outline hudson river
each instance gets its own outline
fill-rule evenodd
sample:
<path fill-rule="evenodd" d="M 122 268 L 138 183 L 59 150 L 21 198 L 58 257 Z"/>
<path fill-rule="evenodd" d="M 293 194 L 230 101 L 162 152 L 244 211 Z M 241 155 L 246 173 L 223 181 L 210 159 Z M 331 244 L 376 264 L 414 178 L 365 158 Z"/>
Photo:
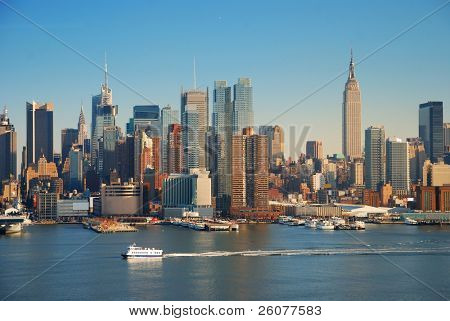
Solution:
<path fill-rule="evenodd" d="M 442 226 L 366 225 L 366 231 L 323 231 L 273 224 L 261 225 L 240 225 L 240 232 L 207 232 L 172 226 L 151 226 L 143 228 L 137 233 L 97 234 L 78 225 L 38 225 L 26 227 L 22 235 L 0 236 L 0 299 L 15 300 L 441 300 L 450 297 L 450 227 Z M 122 259 L 120 254 L 132 241 L 141 246 L 160 248 L 167 254 L 165 258 L 130 261 Z"/>

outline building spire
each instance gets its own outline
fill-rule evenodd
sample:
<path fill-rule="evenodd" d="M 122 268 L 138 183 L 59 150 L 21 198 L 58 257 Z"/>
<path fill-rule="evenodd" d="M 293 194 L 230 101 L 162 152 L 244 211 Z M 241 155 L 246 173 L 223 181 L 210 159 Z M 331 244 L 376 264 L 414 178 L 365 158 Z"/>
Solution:
<path fill-rule="evenodd" d="M 195 57 L 194 55 L 193 64 L 193 82 L 194 90 L 198 89 L 197 88 L 196 79 L 196 62 Z"/>
<path fill-rule="evenodd" d="M 105 84 L 106 88 L 110 88 L 108 86 L 108 75 L 107 62 L 107 58 L 106 51 L 105 49 L 104 60 L 104 70 Z"/>
<path fill-rule="evenodd" d="M 351 58 L 349 68 L 349 79 L 355 79 L 355 67 L 353 59 L 353 52 L 351 48 Z"/>

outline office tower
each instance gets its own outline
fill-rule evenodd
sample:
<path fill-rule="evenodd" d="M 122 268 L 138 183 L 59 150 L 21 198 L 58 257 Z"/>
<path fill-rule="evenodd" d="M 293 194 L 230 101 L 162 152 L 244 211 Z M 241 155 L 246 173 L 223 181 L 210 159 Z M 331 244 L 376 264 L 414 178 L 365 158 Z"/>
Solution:
<path fill-rule="evenodd" d="M 61 130 L 61 162 L 64 166 L 65 161 L 68 156 L 70 150 L 74 144 L 77 144 L 78 140 L 78 130 L 74 128 L 65 128 Z"/>
<path fill-rule="evenodd" d="M 402 142 L 402 140 L 398 138 L 389 138 L 386 142 L 386 180 L 392 187 L 393 193 L 400 195 L 407 195 L 409 192 L 410 183 L 409 174 L 409 169 L 408 146 L 407 142 Z"/>
<path fill-rule="evenodd" d="M 5 106 L 3 113 L 0 116 L 0 193 L 1 191 L 1 182 L 9 179 L 11 175 L 15 180 L 17 176 L 17 134 L 15 131 L 14 125 L 10 123 L 7 110 Z"/>
<path fill-rule="evenodd" d="M 116 126 L 110 126 L 108 127 L 104 127 L 103 136 L 102 147 L 102 154 L 103 158 L 102 159 L 101 166 L 99 166 L 99 173 L 102 173 L 102 177 L 108 180 L 110 172 L 117 169 L 116 154 L 116 144 L 119 138 L 120 132 L 119 128 Z"/>
<path fill-rule="evenodd" d="M 98 107 L 96 121 L 95 132 L 93 136 L 94 141 L 91 142 L 91 163 L 96 167 L 97 173 L 101 174 L 103 170 L 104 157 L 103 153 L 104 143 L 104 136 L 105 128 L 111 127 L 116 128 L 116 118 L 118 110 L 118 106 L 108 105 L 103 105 Z"/>
<path fill-rule="evenodd" d="M 231 189 L 231 159 L 232 121 L 233 109 L 231 87 L 228 86 L 226 81 L 219 80 L 214 82 L 212 123 L 213 121 L 213 135 L 212 140 L 213 144 L 212 153 L 212 164 L 211 169 L 213 189 L 213 193 L 216 197 L 216 207 L 224 212 L 228 211 L 230 205 Z"/>
<path fill-rule="evenodd" d="M 443 125 L 443 102 L 434 101 L 436 102 L 428 102 L 419 105 L 419 136 L 424 143 L 426 155 L 433 162 L 437 162 L 439 158 L 443 157 L 444 148 Z"/>
<path fill-rule="evenodd" d="M 267 136 L 254 134 L 253 128 L 246 128 L 241 135 L 234 135 L 232 139 L 232 191 L 231 202 L 232 212 L 238 211 L 239 209 L 248 208 L 263 210 L 267 209 L 268 203 L 268 169 L 267 146 Z"/>
<path fill-rule="evenodd" d="M 318 140 L 314 141 L 307 141 L 306 144 L 306 155 L 308 158 L 315 159 L 323 159 L 323 148 L 322 141 Z"/>
<path fill-rule="evenodd" d="M 275 167 L 281 164 L 284 159 L 284 133 L 281 127 L 277 125 L 273 126 L 264 126 L 259 126 L 259 134 L 264 135 L 268 137 L 268 157 L 271 167 Z"/>
<path fill-rule="evenodd" d="M 32 103 L 26 102 L 27 124 L 27 164 L 36 163 L 42 154 L 43 154 L 48 161 L 53 161 L 53 103 L 40 104 L 34 101 L 30 102 Z"/>
<path fill-rule="evenodd" d="M 129 179 L 134 177 L 134 136 L 127 135 L 126 137 L 121 139 L 116 142 L 116 150 L 117 168 L 118 174 L 122 182 L 126 182 L 130 180 Z"/>
<path fill-rule="evenodd" d="M 135 132 L 134 147 L 134 177 L 135 181 L 142 181 L 144 173 L 147 168 L 151 168 L 155 171 L 155 175 L 160 175 L 160 146 L 161 142 L 159 136 L 152 137 L 143 130 L 139 130 Z"/>
<path fill-rule="evenodd" d="M 68 154 L 69 164 L 70 162 L 69 169 L 69 178 L 68 187 L 69 191 L 75 190 L 82 191 L 83 187 L 83 152 L 79 145 L 74 145 L 70 150 Z"/>
<path fill-rule="evenodd" d="M 386 147 L 384 126 L 377 127 L 372 126 L 365 130 L 365 167 L 364 171 L 365 177 L 365 185 L 367 189 L 375 190 L 378 191 L 385 182 L 386 159 L 385 148 Z"/>
<path fill-rule="evenodd" d="M 348 158 L 360 158 L 362 153 L 361 142 L 361 97 L 359 84 L 355 76 L 355 68 L 352 54 L 349 69 L 349 73 L 345 88 L 343 95 L 342 122 L 342 153 Z"/>
<path fill-rule="evenodd" d="M 176 173 L 181 173 L 183 169 L 183 155 L 182 132 L 182 128 L 180 124 L 170 124 L 168 127 L 168 133 L 166 150 L 168 171 L 169 174 Z"/>
<path fill-rule="evenodd" d="M 450 123 L 444 123 L 444 152 L 446 153 L 450 152 Z"/>
<path fill-rule="evenodd" d="M 423 177 L 422 172 L 424 163 L 426 159 L 425 147 L 423 143 L 420 138 L 407 138 L 408 146 L 409 165 L 410 175 L 410 179 L 412 183 L 416 184 L 422 181 Z"/>
<path fill-rule="evenodd" d="M 108 77 L 107 64 L 105 59 L 104 76 L 104 82 L 101 86 L 100 94 L 92 96 L 92 102 L 91 135 L 91 142 L 95 141 L 94 137 L 96 125 L 96 121 L 99 108 L 103 105 L 112 105 L 112 91 L 108 85 Z"/>
<path fill-rule="evenodd" d="M 128 125 L 133 128 L 133 132 L 137 130 L 144 130 L 148 133 L 151 133 L 151 136 L 160 136 L 160 110 L 159 105 L 138 105 L 133 107 L 133 112 L 132 125 Z"/>
<path fill-rule="evenodd" d="M 166 173 L 170 173 L 168 163 L 168 142 L 169 126 L 173 124 L 180 124 L 179 111 L 172 109 L 170 105 L 168 105 L 161 109 L 161 134 L 162 138 L 161 142 L 162 150 L 162 172 Z"/>
<path fill-rule="evenodd" d="M 350 166 L 350 168 L 351 184 L 355 186 L 360 186 L 364 185 L 364 164 L 363 159 L 356 158 L 358 159 L 354 159 Z"/>
<path fill-rule="evenodd" d="M 181 114 L 183 129 L 183 131 L 187 131 L 189 126 L 185 121 L 183 124 L 183 120 L 190 118 L 184 114 L 191 112 L 195 109 L 197 114 L 197 120 L 194 128 L 197 133 L 196 138 L 197 151 L 190 151 L 190 155 L 196 154 L 195 158 L 199 160 L 193 160 L 192 157 L 185 157 L 185 161 L 189 162 L 189 168 L 194 168 L 195 162 L 199 162 L 197 168 L 207 168 L 207 157 L 206 152 L 207 148 L 206 141 L 206 136 L 209 125 L 209 119 L 208 90 L 204 91 L 195 89 L 187 91 L 186 92 L 182 91 L 181 96 Z"/>
<path fill-rule="evenodd" d="M 115 126 L 115 119 L 118 112 L 118 106 L 112 106 L 112 91 L 109 87 L 108 82 L 108 74 L 106 61 L 105 60 L 104 78 L 104 82 L 101 86 L 101 90 L 100 94 L 92 97 L 92 113 L 91 136 L 91 166 L 92 164 L 99 174 L 98 163 L 103 161 L 98 159 L 99 152 L 99 141 L 101 141 L 103 137 L 103 131 L 104 127 Z"/>
<path fill-rule="evenodd" d="M 85 140 L 88 139 L 87 127 L 86 123 L 83 109 L 83 105 L 81 105 L 81 108 L 78 123 L 78 133 L 77 144 L 81 146 L 83 154 L 84 153 L 86 153 L 85 146 Z"/>
<path fill-rule="evenodd" d="M 186 173 L 190 171 L 190 169 L 197 169 L 201 167 L 200 160 L 200 152 L 202 148 L 200 148 L 200 140 L 199 136 L 203 136 L 204 132 L 199 129 L 199 115 L 196 105 L 187 105 L 183 108 L 182 121 L 182 129 L 183 151 L 183 169 Z"/>
<path fill-rule="evenodd" d="M 241 134 L 243 129 L 249 127 L 254 127 L 253 100 L 253 89 L 250 78 L 239 78 L 237 83 L 234 86 L 233 116 L 233 134 Z"/>

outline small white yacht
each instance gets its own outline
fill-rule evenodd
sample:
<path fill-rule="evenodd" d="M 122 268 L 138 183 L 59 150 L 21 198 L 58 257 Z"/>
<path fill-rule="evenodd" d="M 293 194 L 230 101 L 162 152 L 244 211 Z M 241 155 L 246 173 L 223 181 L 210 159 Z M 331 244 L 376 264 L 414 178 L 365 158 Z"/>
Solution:
<path fill-rule="evenodd" d="M 317 229 L 324 230 L 334 230 L 334 226 L 333 223 L 327 220 L 324 220 L 317 223 Z"/>
<path fill-rule="evenodd" d="M 331 217 L 331 222 L 335 225 L 345 225 L 346 223 L 345 219 L 344 218 L 336 217 Z"/>
<path fill-rule="evenodd" d="M 133 244 L 129 246 L 125 252 L 121 254 L 123 258 L 147 258 L 162 257 L 163 255 L 163 250 L 159 249 L 138 247 L 134 242 Z"/>
<path fill-rule="evenodd" d="M 404 223 L 408 225 L 418 225 L 418 222 L 415 220 L 410 218 L 406 218 Z"/>
<path fill-rule="evenodd" d="M 305 222 L 305 227 L 310 228 L 316 228 L 317 226 L 317 224 L 318 220 L 316 219 L 307 219 Z"/>

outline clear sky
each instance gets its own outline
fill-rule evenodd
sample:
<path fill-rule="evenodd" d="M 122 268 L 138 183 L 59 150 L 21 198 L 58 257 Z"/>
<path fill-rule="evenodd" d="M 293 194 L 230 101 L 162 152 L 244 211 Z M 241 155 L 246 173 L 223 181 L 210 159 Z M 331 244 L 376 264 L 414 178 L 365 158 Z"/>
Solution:
<path fill-rule="evenodd" d="M 356 1 L 165 1 L 25 1 L 0 0 L 0 106 L 6 105 L 18 132 L 18 152 L 25 143 L 25 102 L 33 100 L 42 102 L 51 101 L 55 104 L 54 120 L 55 151 L 60 152 L 60 129 L 66 127 L 76 127 L 81 100 L 85 105 L 86 120 L 91 121 L 91 95 L 99 93 L 103 75 L 101 71 L 1 3 L 5 1 L 20 12 L 96 63 L 102 65 L 106 50 L 110 72 L 160 106 L 170 104 L 179 110 L 180 86 L 192 87 L 194 55 L 197 62 L 197 85 L 212 89 L 214 80 L 224 79 L 233 85 L 240 76 L 253 78 L 255 123 L 266 124 L 279 114 L 347 68 L 352 47 L 356 62 L 442 4 L 446 0 Z M 417 135 L 418 104 L 431 100 L 444 100 L 444 121 L 449 121 L 450 87 L 450 4 L 445 8 L 355 68 L 362 92 L 363 129 L 373 124 L 384 125 L 388 136 L 408 137 Z M 323 140 L 326 153 L 341 152 L 341 112 L 345 75 L 272 123 L 287 126 L 311 126 L 309 138 Z M 133 106 L 147 102 L 112 78 L 113 102 L 119 105 L 118 125 L 124 128 Z"/>

